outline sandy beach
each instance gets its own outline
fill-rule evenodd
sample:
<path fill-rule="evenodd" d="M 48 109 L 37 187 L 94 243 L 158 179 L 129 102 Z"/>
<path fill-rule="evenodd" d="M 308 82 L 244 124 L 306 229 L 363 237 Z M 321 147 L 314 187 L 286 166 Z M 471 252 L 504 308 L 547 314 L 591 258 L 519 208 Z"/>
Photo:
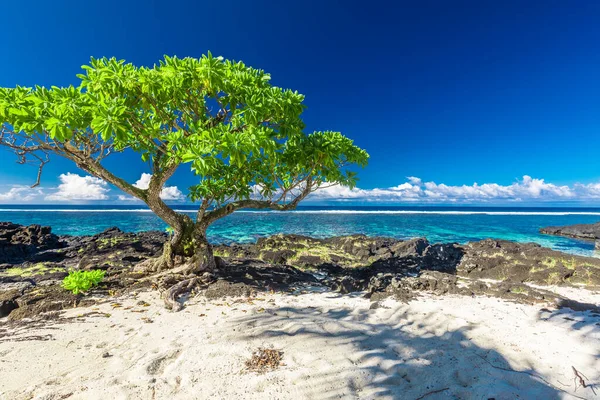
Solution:
<path fill-rule="evenodd" d="M 436 296 L 424 295 L 408 304 L 389 299 L 372 308 L 372 302 L 357 295 L 305 291 L 292 294 L 267 294 L 260 297 L 211 300 L 199 295 L 189 299 L 184 310 L 177 313 L 166 311 L 157 292 L 135 293 L 91 307 L 66 310 L 59 319 L 31 324 L 3 323 L 0 345 L 0 399 L 207 399 L 327 399 L 348 398 L 371 399 L 548 399 L 595 398 L 593 388 L 580 386 L 575 380 L 574 368 L 586 377 L 586 384 L 600 382 L 600 314 L 511 303 L 494 298 L 452 295 Z M 283 366 L 262 374 L 246 370 L 245 362 L 259 346 L 283 351 Z M 580 301 L 600 303 L 600 294 L 573 288 L 558 291 Z"/>

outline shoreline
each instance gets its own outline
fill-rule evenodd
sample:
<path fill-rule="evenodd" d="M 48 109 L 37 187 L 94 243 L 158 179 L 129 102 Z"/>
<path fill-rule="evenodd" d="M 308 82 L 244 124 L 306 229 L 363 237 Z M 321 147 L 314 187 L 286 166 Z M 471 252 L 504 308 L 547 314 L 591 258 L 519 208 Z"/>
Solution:
<path fill-rule="evenodd" d="M 215 245 L 213 249 L 221 267 L 200 280 L 202 285 L 215 285 L 217 292 L 227 295 L 241 291 L 264 291 L 266 287 L 285 291 L 297 285 L 318 285 L 341 294 L 366 291 L 373 302 L 390 297 L 408 301 L 423 292 L 442 294 L 486 295 L 528 304 L 549 303 L 581 309 L 600 310 L 597 305 L 577 302 L 544 289 L 548 285 L 600 288 L 600 259 L 571 255 L 532 244 L 489 239 L 463 245 L 455 243 L 430 243 L 425 237 L 406 240 L 362 235 L 342 236 L 321 239 L 298 235 L 277 235 L 258 239 L 255 244 Z M 95 236 L 58 236 L 51 233 L 51 228 L 32 225 L 27 227 L 9 223 L 0 223 L 0 313 L 0 318 L 7 315 L 12 319 L 23 319 L 40 313 L 70 308 L 69 304 L 79 302 L 79 296 L 73 296 L 59 286 L 70 271 L 92 269 L 102 270 L 106 277 L 99 289 L 103 293 L 123 293 L 139 286 L 168 284 L 156 282 L 144 265 L 161 255 L 167 234 L 155 231 L 129 234 L 113 227 Z"/>
<path fill-rule="evenodd" d="M 540 227 L 560 225 L 598 222 L 600 218 L 592 215 L 557 215 L 553 209 L 551 215 L 491 215 L 469 214 L 387 214 L 387 210 L 377 211 L 361 209 L 352 211 L 344 210 L 321 210 L 308 209 L 295 212 L 247 212 L 235 213 L 211 227 L 208 232 L 210 241 L 216 244 L 253 243 L 260 237 L 266 237 L 277 234 L 299 234 L 323 238 L 360 233 L 373 237 L 388 237 L 405 240 L 415 237 L 427 237 L 432 243 L 465 243 L 491 238 L 524 242 L 534 242 L 547 247 L 577 255 L 600 257 L 600 252 L 594 251 L 594 243 L 566 237 L 544 235 L 539 232 Z M 52 226 L 55 234 L 80 236 L 94 235 L 115 225 L 129 232 L 140 232 L 153 230 L 164 231 L 167 226 L 149 211 L 132 212 L 121 210 L 112 213 L 99 207 L 78 207 L 72 212 L 51 211 L 37 212 L 25 207 L 20 212 L 0 212 L 0 220 L 8 220 L 27 225 L 33 223 Z M 451 212 L 465 212 L 454 208 Z M 50 211 L 58 207 L 48 206 Z M 484 211 L 493 212 L 492 208 Z M 521 212 L 528 210 L 514 209 Z"/>

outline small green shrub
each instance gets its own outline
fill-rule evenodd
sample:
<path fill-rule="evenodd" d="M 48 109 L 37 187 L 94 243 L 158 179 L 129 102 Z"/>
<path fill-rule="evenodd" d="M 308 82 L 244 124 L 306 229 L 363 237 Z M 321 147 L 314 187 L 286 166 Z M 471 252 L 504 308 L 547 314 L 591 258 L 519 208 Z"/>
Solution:
<path fill-rule="evenodd" d="M 94 286 L 98 285 L 102 280 L 104 278 L 105 272 L 100 270 L 92 270 L 90 271 L 71 271 L 68 276 L 64 278 L 63 282 L 62 287 L 67 290 L 72 291 L 73 294 L 78 294 L 87 291 Z"/>

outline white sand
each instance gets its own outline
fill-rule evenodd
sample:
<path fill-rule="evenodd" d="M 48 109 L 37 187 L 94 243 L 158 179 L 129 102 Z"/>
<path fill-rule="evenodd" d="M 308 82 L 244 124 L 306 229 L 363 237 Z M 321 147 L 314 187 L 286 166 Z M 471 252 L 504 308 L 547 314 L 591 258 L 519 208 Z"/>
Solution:
<path fill-rule="evenodd" d="M 540 307 L 520 305 L 489 298 L 474 298 L 458 296 L 423 297 L 407 305 L 388 299 L 381 308 L 371 310 L 369 301 L 355 296 L 318 293 L 295 295 L 268 295 L 253 301 L 207 301 L 200 297 L 190 300 L 184 311 L 173 313 L 165 310 L 157 292 L 117 299 L 124 307 L 112 309 L 110 302 L 94 308 L 69 310 L 63 316 L 71 317 L 95 310 L 110 313 L 110 317 L 90 316 L 67 323 L 17 331 L 12 339 L 35 335 L 50 335 L 53 340 L 9 342 L 0 338 L 0 399 L 261 399 L 416 399 L 434 390 L 426 399 L 549 399 L 574 397 L 551 386 L 583 398 L 596 399 L 590 388 L 575 388 L 572 366 L 587 376 L 586 382 L 600 382 L 600 317 L 567 310 L 540 313 Z M 262 375 L 245 371 L 244 362 L 258 346 L 272 346 L 284 352 L 284 367 Z M 578 298 L 600 304 L 600 295 L 580 290 Z M 503 369 L 526 371 L 542 377 L 546 382 L 527 374 Z M 147 307 L 136 305 L 141 299 L 151 304 Z M 141 321 L 144 317 L 152 319 L 152 323 Z M 103 358 L 105 351 L 112 356 Z"/>

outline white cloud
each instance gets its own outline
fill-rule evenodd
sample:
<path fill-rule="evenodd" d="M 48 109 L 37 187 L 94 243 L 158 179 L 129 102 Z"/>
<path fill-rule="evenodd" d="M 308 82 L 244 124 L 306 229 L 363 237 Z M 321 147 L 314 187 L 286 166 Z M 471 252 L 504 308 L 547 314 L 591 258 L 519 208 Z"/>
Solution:
<path fill-rule="evenodd" d="M 419 202 L 426 203 L 461 202 L 465 203 L 476 202 L 529 201 L 535 202 L 554 201 L 580 201 L 600 199 L 600 183 L 588 184 L 577 184 L 570 186 L 548 183 L 543 179 L 536 179 L 526 175 L 521 179 L 509 185 L 500 185 L 496 183 L 491 183 L 454 186 L 432 182 L 424 182 L 418 177 L 407 177 L 407 181 L 396 186 L 385 188 L 364 189 L 356 188 L 352 190 L 338 186 L 327 188 L 313 193 L 310 198 L 314 200 L 351 200 L 377 202 Z"/>
<path fill-rule="evenodd" d="M 57 201 L 95 200 L 106 200 L 110 198 L 107 194 L 110 190 L 107 183 L 101 179 L 90 176 L 81 176 L 77 174 L 69 173 L 59 175 L 61 183 L 58 187 L 58 191 L 45 197 L 46 200 Z"/>
<path fill-rule="evenodd" d="M 37 198 L 38 196 L 43 194 L 42 189 L 38 188 L 33 188 L 26 186 L 14 186 L 6 192 L 0 194 L 0 202 L 29 202 Z"/>
<path fill-rule="evenodd" d="M 410 183 L 418 185 L 420 185 L 422 181 L 420 178 L 412 176 L 410 176 L 406 178 Z"/>
<path fill-rule="evenodd" d="M 525 175 L 520 179 L 508 185 L 493 183 L 462 185 L 449 185 L 430 181 L 426 182 L 416 177 L 407 177 L 404 182 L 392 187 L 367 189 L 356 188 L 350 189 L 339 186 L 328 187 L 311 194 L 307 200 L 326 202 L 349 201 L 380 203 L 411 203 L 415 204 L 452 203 L 474 204 L 479 203 L 540 203 L 549 202 L 558 203 L 567 201 L 583 203 L 600 202 L 600 182 L 586 184 L 576 183 L 569 185 L 559 185 Z M 110 196 L 110 185 L 98 178 L 68 173 L 59 176 L 61 184 L 56 188 L 32 188 L 21 185 L 0 185 L 0 203 L 10 204 L 40 202 L 46 200 L 66 202 L 74 201 L 101 200 L 139 201 L 133 197 L 126 195 Z M 169 186 L 162 189 L 161 196 L 162 200 L 184 200 L 185 196 L 177 186 Z M 134 184 L 137 188 L 147 189 L 152 175 L 144 173 Z M 253 187 L 252 198 L 260 198 L 260 187 Z"/>
<path fill-rule="evenodd" d="M 72 173 L 69 173 L 58 176 L 61 183 L 58 187 L 58 191 L 47 196 L 45 200 L 58 201 L 87 200 L 107 200 L 110 198 L 107 194 L 110 190 L 107 183 L 101 179 L 90 176 L 82 176 Z"/>
<path fill-rule="evenodd" d="M 164 187 L 161 192 L 160 197 L 164 200 L 183 200 L 185 196 L 184 195 L 178 188 L 177 186 L 170 186 L 168 187 Z"/>
<path fill-rule="evenodd" d="M 574 190 L 581 195 L 582 194 L 586 194 L 588 197 L 593 198 L 600 198 L 600 183 L 594 183 L 588 184 L 586 185 L 578 183 L 574 185 Z"/>
<path fill-rule="evenodd" d="M 152 174 L 144 173 L 143 172 L 141 176 L 136 183 L 132 186 L 134 186 L 140 189 L 148 189 L 150 181 L 152 177 Z"/>
<path fill-rule="evenodd" d="M 141 202 L 141 200 L 132 196 L 122 195 L 118 195 L 117 199 L 120 201 L 135 202 Z"/>
<path fill-rule="evenodd" d="M 169 200 L 178 201 L 182 200 L 186 197 L 177 186 L 169 186 L 163 188 L 160 195 L 161 199 L 165 200 Z M 134 186 L 140 189 L 148 189 L 152 174 L 142 173 L 141 177 L 136 182 L 133 186 Z M 123 195 L 119 195 L 118 198 L 121 201 L 139 201 L 135 198 L 130 196 Z"/>

